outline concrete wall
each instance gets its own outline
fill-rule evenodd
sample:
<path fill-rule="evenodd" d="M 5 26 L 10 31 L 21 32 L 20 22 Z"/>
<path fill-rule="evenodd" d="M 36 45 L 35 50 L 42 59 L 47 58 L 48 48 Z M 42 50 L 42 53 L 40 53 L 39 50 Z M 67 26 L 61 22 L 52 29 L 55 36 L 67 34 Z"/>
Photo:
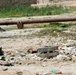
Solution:
<path fill-rule="evenodd" d="M 37 0 L 37 4 L 48 4 L 50 1 L 51 0 Z"/>
<path fill-rule="evenodd" d="M 8 6 L 12 6 L 20 4 L 23 5 L 25 5 L 28 4 L 26 5 L 35 4 L 37 3 L 37 0 L 0 0 L 0 7 Z"/>
<path fill-rule="evenodd" d="M 9 6 L 14 6 L 19 4 L 24 5 L 39 4 L 47 4 L 51 2 L 52 1 L 56 2 L 65 1 L 76 1 L 74 0 L 0 0 L 0 8 L 6 6 L 4 7 Z"/>
<path fill-rule="evenodd" d="M 5 6 L 10 5 L 10 0 L 0 0 L 0 7 L 1 7 Z"/>

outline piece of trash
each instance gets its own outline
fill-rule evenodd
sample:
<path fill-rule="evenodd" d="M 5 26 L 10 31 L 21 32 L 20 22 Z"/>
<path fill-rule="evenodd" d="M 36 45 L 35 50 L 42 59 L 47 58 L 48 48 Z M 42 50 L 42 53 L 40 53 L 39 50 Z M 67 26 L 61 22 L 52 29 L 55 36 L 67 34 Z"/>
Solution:
<path fill-rule="evenodd" d="M 56 73 L 57 70 L 53 69 L 49 72 L 54 73 Z"/>
<path fill-rule="evenodd" d="M 62 74 L 62 72 L 55 69 L 53 69 L 49 72 L 57 74 Z"/>
<path fill-rule="evenodd" d="M 6 60 L 4 56 L 0 56 L 0 60 L 6 61 L 4 60 Z"/>
<path fill-rule="evenodd" d="M 62 72 L 57 72 L 54 74 L 62 74 Z"/>
<path fill-rule="evenodd" d="M 14 64 L 10 63 L 0 63 L 1 66 L 14 66 Z"/>
<path fill-rule="evenodd" d="M 0 56 L 4 55 L 4 51 L 2 51 L 2 47 L 0 47 Z"/>
<path fill-rule="evenodd" d="M 65 55 L 59 54 L 59 56 L 58 54 L 56 58 L 59 59 L 63 57 Z"/>

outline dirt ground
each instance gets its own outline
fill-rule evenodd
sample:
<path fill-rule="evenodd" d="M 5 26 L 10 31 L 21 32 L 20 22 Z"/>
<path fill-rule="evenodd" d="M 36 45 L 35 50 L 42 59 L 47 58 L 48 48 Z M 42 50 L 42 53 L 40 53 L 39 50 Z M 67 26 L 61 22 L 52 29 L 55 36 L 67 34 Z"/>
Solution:
<path fill-rule="evenodd" d="M 38 33 L 39 31 L 43 29 L 44 28 L 31 28 L 19 29 L 21 30 L 14 28 L 16 29 L 11 29 L 14 27 L 10 26 L 2 26 L 3 29 L 7 29 L 6 30 L 5 32 L 0 32 L 0 46 L 1 46 L 3 51 L 12 51 L 16 52 L 17 51 L 21 51 L 26 52 L 28 49 L 33 48 L 35 50 L 41 47 L 46 46 L 56 45 L 60 45 L 64 43 L 76 43 L 76 40 L 74 40 L 67 38 L 66 40 L 66 37 L 51 37 L 47 36 L 41 37 L 31 36 L 35 33 Z M 58 60 L 58 61 L 55 59 L 47 59 L 39 60 L 35 60 L 36 58 L 33 60 L 34 59 L 30 60 L 31 58 L 31 56 L 29 60 L 28 58 L 26 62 L 25 60 L 25 64 L 21 65 L 17 65 L 6 67 L 8 66 L 0 66 L 0 75 L 76 75 L 76 62 L 68 61 L 64 61 Z M 52 3 L 58 5 L 72 6 L 76 6 L 76 1 L 65 1 L 67 2 Z M 62 74 L 59 74 L 51 73 L 51 70 L 56 70 L 62 72 Z M 34 4 L 33 6 L 35 6 Z M 75 32 L 75 29 L 74 30 Z"/>
<path fill-rule="evenodd" d="M 31 37 L 32 34 L 37 33 L 44 28 L 31 28 L 19 29 L 21 30 L 17 29 L 10 29 L 13 27 L 11 26 L 5 26 L 1 28 L 7 29 L 7 28 L 11 30 L 6 30 L 5 32 L 0 32 L 0 46 L 2 46 L 2 49 L 5 51 L 13 51 L 15 52 L 19 50 L 22 51 L 26 52 L 28 49 L 32 47 L 35 50 L 40 47 L 46 46 L 57 45 L 61 45 L 62 43 L 66 43 L 70 42 L 68 43 L 76 42 L 76 40 L 69 39 L 65 40 L 65 38 L 59 37 L 53 37 L 49 38 L 48 36 L 42 37 L 35 37 L 33 36 Z M 35 60 L 30 61 L 29 58 L 26 62 L 26 64 L 22 65 L 9 66 L 9 67 L 4 66 L 0 66 L 0 75 L 59 75 L 59 74 L 58 74 L 51 73 L 51 70 L 54 69 L 62 72 L 64 74 L 60 74 L 60 75 L 76 75 L 76 63 L 71 61 L 58 61 L 54 59 L 45 59 L 37 61 Z"/>

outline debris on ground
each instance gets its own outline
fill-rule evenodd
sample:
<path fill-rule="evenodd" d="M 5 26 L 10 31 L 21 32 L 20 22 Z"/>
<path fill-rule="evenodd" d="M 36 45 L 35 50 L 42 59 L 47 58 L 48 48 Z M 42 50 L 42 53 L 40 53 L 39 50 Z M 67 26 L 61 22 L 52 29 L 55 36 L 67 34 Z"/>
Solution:
<path fill-rule="evenodd" d="M 2 51 L 2 47 L 0 47 L 0 56 L 1 54 L 0 59 L 1 60 L 5 62 L 0 62 L 0 65 L 3 66 L 9 66 L 20 65 L 27 64 L 25 63 L 29 64 L 33 62 L 36 63 L 33 61 L 41 61 L 45 59 L 45 58 L 48 59 L 56 58 L 57 60 L 66 61 L 71 61 L 76 62 L 76 47 L 74 44 L 73 46 L 69 46 L 63 47 L 59 49 L 57 48 L 60 46 L 47 46 L 36 49 L 38 50 L 33 50 L 31 47 L 28 51 L 27 49 L 27 52 L 19 51 L 14 52 L 16 51 L 5 51 L 7 52 Z M 30 60 L 32 62 L 27 62 Z"/>
<path fill-rule="evenodd" d="M 73 74 L 65 73 L 65 72 L 60 70 L 61 66 L 64 70 L 63 65 L 63 64 L 59 66 L 58 64 L 62 63 L 61 62 L 65 63 L 68 62 L 75 63 L 76 61 L 76 46 L 75 44 L 73 45 L 68 45 L 64 46 L 63 44 L 63 46 L 57 45 L 53 46 L 55 45 L 47 46 L 45 46 L 41 47 L 43 46 L 36 48 L 38 49 L 34 49 L 33 47 L 28 48 L 27 51 L 23 50 L 24 51 L 18 50 L 15 51 L 15 50 L 4 51 L 1 46 L 0 49 L 0 66 L 5 68 L 2 69 L 3 72 L 7 72 L 9 69 L 10 68 L 13 67 L 11 68 L 19 66 L 21 66 L 19 67 L 24 66 L 23 70 L 27 68 L 27 71 L 30 67 L 31 68 L 30 70 L 35 70 L 36 67 L 36 70 L 38 65 L 38 69 L 40 69 L 39 71 L 41 70 L 40 74 L 37 69 L 36 72 L 32 72 L 36 74 L 34 75 L 71 75 Z M 56 69 L 52 69 L 51 71 L 47 73 L 43 73 L 42 69 L 46 69 L 47 72 L 49 68 L 48 67 L 51 67 L 51 69 L 53 65 L 54 66 L 54 68 L 58 66 L 59 67 L 56 71 Z M 18 71 L 17 70 L 16 75 L 24 75 L 23 72 L 24 71 Z M 54 63 L 53 64 L 52 66 L 52 64 L 49 63 Z M 48 65 L 50 64 L 50 66 Z M 65 64 L 64 66 L 66 66 Z M 6 68 L 7 66 L 8 68 Z M 32 65 L 32 68 L 31 67 Z M 35 65 L 35 68 L 34 67 Z"/>
<path fill-rule="evenodd" d="M 18 75 L 23 75 L 23 72 L 19 71 L 15 73 Z"/>
<path fill-rule="evenodd" d="M 29 48 L 27 52 L 30 53 L 37 53 L 37 50 L 32 49 L 34 48 Z"/>
<path fill-rule="evenodd" d="M 56 50 L 58 50 L 58 46 L 44 46 L 46 47 L 38 48 L 37 51 L 38 52 L 40 57 L 47 58 L 51 58 L 55 57 L 60 53 Z"/>
<path fill-rule="evenodd" d="M 7 31 L 5 30 L 0 27 L 0 32 Z"/>
<path fill-rule="evenodd" d="M 55 69 L 53 69 L 49 72 L 56 74 L 62 74 L 62 72 Z"/>
<path fill-rule="evenodd" d="M 8 69 L 9 68 L 4 68 L 6 67 L 2 68 L 2 71 L 7 71 Z"/>
<path fill-rule="evenodd" d="M 75 63 L 76 59 L 76 45 L 66 45 L 62 47 L 59 51 L 59 56 L 58 54 L 56 58 L 59 59 L 66 61 L 74 61 Z"/>
<path fill-rule="evenodd" d="M 4 55 L 4 50 L 3 52 L 2 47 L 0 47 L 0 56 Z"/>

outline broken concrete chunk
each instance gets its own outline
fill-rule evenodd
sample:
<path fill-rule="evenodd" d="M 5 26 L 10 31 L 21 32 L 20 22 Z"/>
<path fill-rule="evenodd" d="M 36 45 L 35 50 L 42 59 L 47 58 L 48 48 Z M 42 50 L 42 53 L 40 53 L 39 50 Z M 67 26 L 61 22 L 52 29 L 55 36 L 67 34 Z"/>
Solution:
<path fill-rule="evenodd" d="M 58 50 L 58 46 L 44 46 L 46 47 L 38 48 L 37 51 L 39 55 L 38 56 L 45 58 L 52 58 L 58 55 L 59 53 L 59 52 L 55 50 Z"/>
<path fill-rule="evenodd" d="M 20 53 L 21 58 L 22 57 L 26 56 L 26 54 L 24 53 Z"/>
<path fill-rule="evenodd" d="M 58 46 L 44 46 L 46 47 L 39 48 L 38 47 L 37 52 L 41 52 L 39 53 L 49 51 L 58 50 Z"/>

